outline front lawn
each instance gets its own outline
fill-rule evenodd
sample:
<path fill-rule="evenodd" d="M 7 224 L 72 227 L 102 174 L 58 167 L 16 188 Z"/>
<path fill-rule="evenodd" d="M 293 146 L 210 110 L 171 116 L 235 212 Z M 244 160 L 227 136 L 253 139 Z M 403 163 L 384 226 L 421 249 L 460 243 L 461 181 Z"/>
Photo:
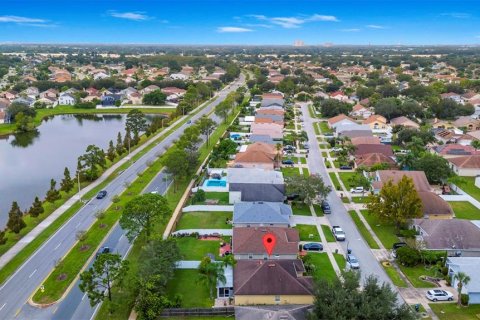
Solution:
<path fill-rule="evenodd" d="M 333 253 L 333 255 L 336 261 L 338 266 L 339 266 L 340 270 L 345 270 L 346 265 L 346 261 L 344 255 L 336 253 Z"/>
<path fill-rule="evenodd" d="M 421 264 L 414 267 L 409 267 L 398 265 L 403 274 L 407 277 L 414 287 L 419 288 L 433 288 L 437 286 L 430 282 L 424 281 L 420 279 L 420 276 L 440 277 L 441 275 L 437 273 L 435 267 L 429 267 L 425 268 L 425 266 Z"/>
<path fill-rule="evenodd" d="M 366 220 L 369 224 L 371 228 L 375 233 L 386 249 L 391 249 L 395 243 L 400 241 L 396 235 L 396 230 L 394 224 L 385 223 L 380 221 L 377 216 L 368 212 L 368 210 L 360 210 Z"/>
<path fill-rule="evenodd" d="M 321 241 L 320 236 L 317 229 L 315 225 L 307 225 L 299 224 L 294 227 L 299 231 L 300 239 L 302 241 Z M 312 235 L 312 237 L 309 236 Z"/>
<path fill-rule="evenodd" d="M 353 182 L 349 181 L 354 177 L 355 177 L 360 174 L 356 172 L 339 172 L 339 176 L 345 187 L 349 190 L 349 188 L 353 188 L 358 187 L 355 185 L 351 183 Z"/>
<path fill-rule="evenodd" d="M 198 271 L 195 269 L 177 269 L 175 272 L 174 278 L 168 282 L 166 290 L 169 297 L 173 299 L 175 295 L 182 295 L 182 308 L 188 308 L 199 307 L 208 308 L 213 305 L 213 300 L 210 299 L 208 287 L 198 283 Z"/>
<path fill-rule="evenodd" d="M 321 121 L 323 122 L 319 122 L 320 130 L 321 130 L 323 134 L 330 133 L 334 132 L 329 128 L 327 122 L 325 121 Z"/>
<path fill-rule="evenodd" d="M 325 215 L 324 214 L 324 213 L 320 205 L 319 204 L 315 204 L 313 205 L 316 216 L 320 217 Z"/>
<path fill-rule="evenodd" d="M 341 190 L 341 187 L 339 182 L 337 178 L 335 173 L 333 172 L 329 172 L 329 175 L 333 185 L 336 191 L 337 190 Z"/>
<path fill-rule="evenodd" d="M 181 217 L 176 227 L 176 230 L 193 229 L 231 229 L 233 225 L 225 223 L 227 218 L 231 220 L 233 213 L 231 212 L 184 212 Z"/>
<path fill-rule="evenodd" d="M 352 210 L 351 210 L 349 211 L 348 211 L 352 218 L 352 219 L 356 225 L 356 226 L 360 233 L 371 249 L 380 249 L 379 245 L 377 243 L 365 225 L 360 219 L 356 211 Z"/>
<path fill-rule="evenodd" d="M 398 272 L 393 265 L 389 264 L 390 265 L 384 265 L 386 264 L 382 263 L 382 267 L 383 267 L 387 274 L 390 278 L 395 286 L 405 288 L 407 287 L 407 283 L 402 279 Z"/>
<path fill-rule="evenodd" d="M 461 219 L 476 220 L 480 220 L 480 210 L 469 202 L 467 201 L 452 201 L 454 202 L 449 202 L 449 203 L 453 210 L 456 218 Z"/>
<path fill-rule="evenodd" d="M 311 263 L 315 265 L 315 270 L 312 275 L 316 279 L 324 279 L 332 281 L 337 277 L 337 275 L 331 263 L 327 254 L 325 253 L 309 253 Z"/>
<path fill-rule="evenodd" d="M 336 241 L 329 226 L 327 225 L 323 225 L 322 223 L 321 227 L 323 232 L 325 236 L 325 238 L 327 242 L 334 242 Z"/>
<path fill-rule="evenodd" d="M 301 169 L 303 170 L 303 175 L 306 177 L 310 176 L 309 169 L 305 168 Z"/>
<path fill-rule="evenodd" d="M 228 205 L 229 203 L 229 193 L 227 192 L 205 192 L 205 198 L 207 201 L 210 200 L 218 200 L 218 204 L 221 205 Z"/>
<path fill-rule="evenodd" d="M 366 199 L 367 201 L 368 196 L 352 196 L 352 202 L 355 203 L 361 204 L 366 203 Z"/>
<path fill-rule="evenodd" d="M 299 169 L 294 167 L 283 167 L 282 166 L 281 171 L 283 174 L 284 178 L 287 177 L 292 177 L 296 175 L 300 175 Z"/>
<path fill-rule="evenodd" d="M 220 256 L 219 255 L 220 241 L 210 240 L 200 240 L 193 237 L 182 237 L 177 239 L 177 243 L 179 248 L 182 255 L 182 260 L 199 261 L 209 253 L 214 254 L 216 258 Z"/>
<path fill-rule="evenodd" d="M 478 315 L 480 314 L 480 305 L 471 305 L 467 307 L 460 307 L 455 303 L 431 303 L 429 305 L 433 311 L 437 316 L 441 320 L 465 320 L 478 319 Z"/>
<path fill-rule="evenodd" d="M 310 207 L 304 203 L 298 202 L 293 202 L 292 205 L 293 214 L 296 215 L 310 216 L 312 215 L 310 209 Z"/>

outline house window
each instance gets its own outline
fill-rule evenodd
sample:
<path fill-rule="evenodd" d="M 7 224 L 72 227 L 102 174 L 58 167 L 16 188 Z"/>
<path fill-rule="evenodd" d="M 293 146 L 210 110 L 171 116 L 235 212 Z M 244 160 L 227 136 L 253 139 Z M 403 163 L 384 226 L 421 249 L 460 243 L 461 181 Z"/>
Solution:
<path fill-rule="evenodd" d="M 253 257 L 254 256 L 250 255 L 249 254 L 248 259 L 253 259 Z"/>
<path fill-rule="evenodd" d="M 275 298 L 275 303 L 278 304 L 279 304 L 281 300 L 280 299 L 280 295 L 276 295 Z"/>

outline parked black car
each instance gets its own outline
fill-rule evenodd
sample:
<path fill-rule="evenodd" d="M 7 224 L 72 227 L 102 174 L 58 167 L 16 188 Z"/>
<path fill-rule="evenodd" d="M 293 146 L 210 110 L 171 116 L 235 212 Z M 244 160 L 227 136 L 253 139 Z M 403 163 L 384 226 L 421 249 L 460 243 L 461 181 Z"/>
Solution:
<path fill-rule="evenodd" d="M 287 159 L 288 160 L 284 160 L 283 159 L 282 164 L 287 165 L 292 165 L 293 167 L 294 163 L 293 160 Z"/>
<path fill-rule="evenodd" d="M 344 170 L 350 170 L 353 168 L 350 166 L 344 165 L 339 167 L 341 168 L 339 169 Z"/>
<path fill-rule="evenodd" d="M 318 243 L 307 243 L 303 245 L 303 250 L 308 251 L 323 251 L 323 245 Z"/>
<path fill-rule="evenodd" d="M 105 246 L 106 247 L 102 247 L 96 255 L 97 257 L 102 254 L 109 253 L 111 252 L 109 251 L 111 251 L 109 247 Z"/>
<path fill-rule="evenodd" d="M 97 194 L 96 199 L 101 199 L 105 198 L 106 194 L 107 196 L 107 191 L 103 190 L 101 191 Z"/>
<path fill-rule="evenodd" d="M 287 196 L 287 200 L 290 201 L 297 200 L 299 198 L 299 194 L 288 194 Z"/>
<path fill-rule="evenodd" d="M 327 214 L 331 214 L 331 208 L 328 202 L 324 201 L 321 203 L 321 207 L 324 213 Z"/>

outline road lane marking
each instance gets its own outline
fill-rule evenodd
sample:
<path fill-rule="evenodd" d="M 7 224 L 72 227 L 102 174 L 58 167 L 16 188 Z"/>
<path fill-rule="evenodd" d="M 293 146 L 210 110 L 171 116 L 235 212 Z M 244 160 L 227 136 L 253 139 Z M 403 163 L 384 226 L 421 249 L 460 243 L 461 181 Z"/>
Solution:
<path fill-rule="evenodd" d="M 62 243 L 61 241 L 54 249 L 54 251 L 57 250 Z"/>
<path fill-rule="evenodd" d="M 55 314 L 59 307 L 58 305 L 53 311 L 52 314 Z"/>
<path fill-rule="evenodd" d="M 84 299 L 87 295 L 87 293 L 85 293 L 82 297 L 81 301 L 85 300 Z"/>
<path fill-rule="evenodd" d="M 20 307 L 16 312 L 15 314 L 15 318 L 18 317 L 19 313 L 20 315 L 21 309 Z"/>
<path fill-rule="evenodd" d="M 0 312 L 6 305 L 6 303 L 4 303 L 0 308 Z"/>
<path fill-rule="evenodd" d="M 121 236 L 120 236 L 118 241 L 120 241 L 124 236 L 123 232 Z"/>
<path fill-rule="evenodd" d="M 77 229 L 80 225 L 81 223 L 80 222 L 76 225 L 75 229 Z"/>
<path fill-rule="evenodd" d="M 37 269 L 36 269 L 30 274 L 29 278 L 31 278 L 37 271 Z"/>

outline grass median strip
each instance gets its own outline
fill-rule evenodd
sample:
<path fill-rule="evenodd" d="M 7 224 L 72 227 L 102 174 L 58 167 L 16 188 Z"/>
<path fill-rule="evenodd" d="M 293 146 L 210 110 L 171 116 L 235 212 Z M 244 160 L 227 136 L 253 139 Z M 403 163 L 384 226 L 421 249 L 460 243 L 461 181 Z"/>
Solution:
<path fill-rule="evenodd" d="M 329 226 L 327 225 L 323 225 L 322 223 L 321 227 L 323 232 L 325 236 L 325 238 L 327 242 L 334 242 L 336 241 Z"/>
<path fill-rule="evenodd" d="M 380 249 L 379 245 L 377 243 L 365 225 L 361 220 L 356 211 L 352 210 L 351 210 L 349 211 L 348 211 L 352 218 L 356 226 L 360 233 L 371 249 Z"/>
<path fill-rule="evenodd" d="M 399 273 L 393 265 L 388 262 L 382 262 L 382 265 L 387 274 L 390 278 L 395 286 L 405 288 L 407 287 L 407 283 L 403 280 Z"/>
<path fill-rule="evenodd" d="M 333 185 L 336 190 L 341 190 L 341 186 L 335 173 L 333 172 L 329 172 L 329 175 Z"/>

